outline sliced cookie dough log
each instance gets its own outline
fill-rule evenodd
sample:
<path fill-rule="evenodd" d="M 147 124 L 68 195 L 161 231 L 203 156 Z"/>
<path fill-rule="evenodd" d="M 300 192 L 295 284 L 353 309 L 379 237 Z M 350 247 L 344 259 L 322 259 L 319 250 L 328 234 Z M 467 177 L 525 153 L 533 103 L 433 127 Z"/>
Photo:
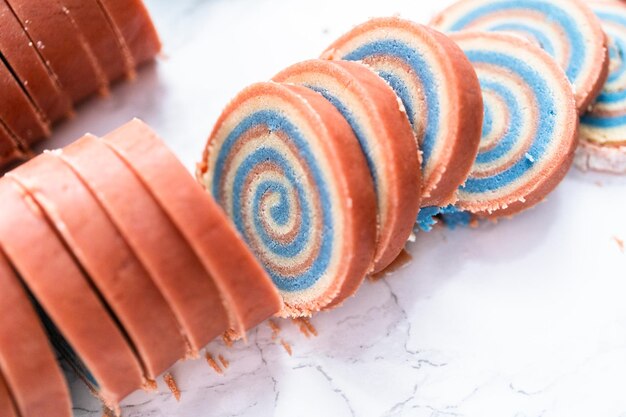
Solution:
<path fill-rule="evenodd" d="M 589 3 L 596 15 L 601 19 L 603 27 L 609 38 L 610 64 L 610 72 L 606 83 L 591 110 L 581 118 L 580 136 L 581 142 L 576 155 L 575 162 L 578 167 L 584 170 L 590 169 L 622 174 L 626 174 L 626 3 L 615 1 L 596 1 Z"/>
<path fill-rule="evenodd" d="M 109 313 L 106 307 L 58 236 L 48 222 L 35 201 L 16 183 L 6 178 L 0 181 L 0 197 L 3 204 L 3 215 L 0 219 L 0 244 L 30 291 L 68 346 L 64 355 L 91 389 L 110 407 L 114 408 L 120 400 L 143 385 L 142 369 L 129 344 Z M 28 360 L 27 365 L 35 364 L 32 358 L 43 358 L 40 354 L 27 356 L 20 352 L 20 357 Z M 36 330 L 30 330 L 25 326 L 21 326 L 31 337 L 35 337 Z M 4 314 L 0 317 L 15 320 L 16 314 Z M 33 387 L 31 380 L 26 387 L 26 392 Z M 42 366 L 36 366 L 37 374 Z"/>
<path fill-rule="evenodd" d="M 349 123 L 365 156 L 377 195 L 378 209 L 378 242 L 372 273 L 377 273 L 389 266 L 398 255 L 411 235 L 421 202 L 421 170 L 416 139 L 407 116 L 399 104 L 396 94 L 386 82 L 364 65 L 354 62 L 313 60 L 300 63 L 288 68 L 274 77 L 274 81 L 305 86 L 320 93 L 335 106 Z"/>
<path fill-rule="evenodd" d="M 5 0 L 0 0 L 0 26 L 2 30 L 2 36 L 0 36 L 0 52 L 4 58 L 10 65 L 15 75 L 35 105 L 43 114 L 47 120 L 51 123 L 64 119 L 72 113 L 72 104 L 69 97 L 55 80 L 37 51 L 35 46 L 24 31 L 19 21 Z"/>
<path fill-rule="evenodd" d="M 306 316 L 341 302 L 355 292 L 370 268 L 376 245 L 376 198 L 372 180 L 364 155 L 350 126 L 336 108 L 321 95 L 304 87 L 271 82 L 252 85 L 240 93 L 226 108 L 218 120 L 208 141 L 199 171 L 199 178 L 208 191 L 224 209 L 271 276 L 285 303 L 284 316 Z"/>
<path fill-rule="evenodd" d="M 42 209 L 86 272 L 94 285 L 100 292 L 128 335 L 143 363 L 147 378 L 154 379 L 187 353 L 186 342 L 173 312 L 148 273 L 104 210 L 82 182 L 66 164 L 47 152 L 6 174 L 25 188 Z"/>
<path fill-rule="evenodd" d="M 19 417 L 14 404 L 13 399 L 3 375 L 0 372 L 0 415 L 4 417 Z"/>
<path fill-rule="evenodd" d="M 90 189 L 93 194 L 107 211 L 111 218 L 144 265 L 165 297 L 183 327 L 194 356 L 213 339 L 228 330 L 228 317 L 217 288 L 190 246 L 154 198 L 130 169 L 107 145 L 94 136 L 86 135 L 57 154 L 62 160 L 66 161 Z"/>
<path fill-rule="evenodd" d="M 106 79 L 102 79 L 100 70 L 91 50 L 77 28 L 68 11 L 56 0 L 40 0 L 36 2 L 29 0 L 6 0 L 20 21 L 29 38 L 64 90 L 70 97 L 75 104 L 98 91 L 105 92 L 107 87 Z"/>
<path fill-rule="evenodd" d="M 451 32 L 464 30 L 477 31 L 505 31 L 526 37 L 549 53 L 563 68 L 574 88 L 579 114 L 586 112 L 601 90 L 607 78 L 608 70 L 608 61 L 607 38 L 603 31 L 599 20 L 587 5 L 579 0 L 461 0 L 440 13 L 430 22 L 434 27 L 445 32 Z"/>
<path fill-rule="evenodd" d="M 78 28 L 82 33 L 98 61 L 101 68 L 109 83 L 112 83 L 128 74 L 130 69 L 127 63 L 117 37 L 117 35 L 109 21 L 108 17 L 100 6 L 98 0 L 60 0 L 63 5 L 68 9 Z"/>
<path fill-rule="evenodd" d="M 2 250 L 0 250 L 0 323 L 0 373 L 5 377 L 12 396 L 9 401 L 15 401 L 15 405 L 21 417 L 38 417 L 42 416 L 61 417 L 72 417 L 70 396 L 66 382 L 47 338 L 43 327 L 24 287 L 10 265 Z M 3 214 L 1 222 L 4 226 L 13 218 L 9 213 L 14 199 L 20 197 L 16 189 L 5 192 L 12 184 L 0 183 L 0 199 L 3 203 Z M 2 227 L 0 242 L 15 237 L 6 234 Z M 15 229 L 23 236 L 29 230 Z M 0 408 L 3 417 L 11 415 L 6 413 Z M 0 403 L 10 405 L 0 398 Z"/>
<path fill-rule="evenodd" d="M 483 91 L 485 107 L 485 122 L 480 149 L 469 178 L 459 191 L 458 209 L 488 218 L 510 216 L 535 205 L 544 199 L 561 181 L 571 165 L 577 143 L 577 133 L 578 121 L 574 97 L 569 83 L 563 71 L 548 54 L 528 41 L 512 35 L 483 32 L 460 32 L 451 36 L 464 51 L 476 69 Z"/>
<path fill-rule="evenodd" d="M 445 36 L 429 28 L 409 21 L 396 18 L 378 18 L 359 25 L 333 43 L 321 56 L 327 59 L 361 61 L 369 66 L 390 84 L 403 103 L 419 143 L 422 154 L 423 186 L 422 205 L 442 207 L 455 202 L 457 189 L 466 179 L 478 149 L 483 111 L 479 84 L 470 63 L 456 45 Z"/>
<path fill-rule="evenodd" d="M 23 149 L 27 149 L 28 145 L 46 137 L 50 135 L 49 125 L 42 118 L 20 85 L 4 62 L 0 59 L 0 90 L 2 94 L 0 101 L 0 118 L 5 125 L 7 129 L 13 136 L 17 147 Z"/>
<path fill-rule="evenodd" d="M 195 181 L 186 169 L 149 127 L 137 119 L 106 135 L 102 138 L 135 173 L 183 235 L 215 282 L 227 309 L 232 328 L 238 336 L 245 336 L 245 330 L 250 329 L 280 311 L 282 302 L 270 279 L 219 207 Z"/>
<path fill-rule="evenodd" d="M 142 0 L 98 0 L 103 10 L 107 13 L 114 25 L 120 42 L 122 42 L 133 61 L 135 67 L 153 59 L 161 51 L 161 46 L 160 39 L 148 12 Z"/>

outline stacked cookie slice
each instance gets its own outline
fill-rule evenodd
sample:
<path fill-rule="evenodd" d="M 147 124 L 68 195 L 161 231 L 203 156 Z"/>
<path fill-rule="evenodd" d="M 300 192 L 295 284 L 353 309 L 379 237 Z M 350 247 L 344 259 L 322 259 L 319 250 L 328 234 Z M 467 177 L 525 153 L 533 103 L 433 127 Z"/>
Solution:
<path fill-rule="evenodd" d="M 137 119 L 100 139 L 88 134 L 65 149 L 42 154 L 0 178 L 0 199 L 4 205 L 0 224 L 0 308 L 5 309 L 0 324 L 0 405 L 24 417 L 35 417 L 43 415 L 70 416 L 68 393 L 53 353 L 54 348 L 108 407 L 114 410 L 121 399 L 138 388 L 152 386 L 154 379 L 181 358 L 194 357 L 209 341 L 229 330 L 242 337 L 246 330 L 277 313 L 283 305 L 270 279 L 216 204 L 147 126 Z"/>
<path fill-rule="evenodd" d="M 153 58 L 160 51 L 160 42 L 150 18 L 141 0 L 1 0 L 0 6 L 0 90 L 3 94 L 0 103 L 0 165 L 28 157 L 30 146 L 49 135 L 54 124 L 72 115 L 74 106 L 95 93 L 106 95 L 111 84 L 123 78 L 133 78 L 137 67 Z"/>

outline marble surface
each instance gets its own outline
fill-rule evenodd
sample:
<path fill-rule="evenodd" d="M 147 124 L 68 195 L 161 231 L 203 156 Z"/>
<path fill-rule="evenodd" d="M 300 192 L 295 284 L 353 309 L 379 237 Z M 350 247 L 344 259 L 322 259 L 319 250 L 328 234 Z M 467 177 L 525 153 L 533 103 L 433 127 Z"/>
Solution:
<path fill-rule="evenodd" d="M 626 255 L 618 242 L 626 238 L 626 179 L 572 171 L 546 203 L 512 220 L 474 230 L 441 230 L 421 235 L 408 248 L 413 262 L 385 279 L 368 283 L 342 308 L 316 316 L 312 321 L 319 335 L 307 338 L 292 321 L 275 321 L 282 328 L 276 336 L 266 323 L 250 333 L 248 342 L 228 347 L 221 341 L 213 342 L 207 349 L 217 359 L 220 354 L 230 363 L 221 376 L 203 360 L 183 362 L 171 369 L 182 395 L 179 403 L 160 379 L 158 393 L 136 393 L 124 402 L 124 417 L 273 416 L 558 417 L 626 417 Z M 89 131 L 101 135 L 135 116 L 145 119 L 160 133 L 191 170 L 220 109 L 240 88 L 254 81 L 266 79 L 290 63 L 315 56 L 343 31 L 371 16 L 397 14 L 423 22 L 450 1 L 368 0 L 355 1 L 231 0 L 147 0 L 165 42 L 165 55 L 157 65 L 144 69 L 135 83 L 116 86 L 110 98 L 93 100 L 81 108 L 76 119 L 59 127 L 47 147 L 61 146 Z M 101 417 L 102 410 L 77 381 L 72 383 L 76 417 Z M 281 341 L 290 344 L 292 355 L 288 354 Z"/>

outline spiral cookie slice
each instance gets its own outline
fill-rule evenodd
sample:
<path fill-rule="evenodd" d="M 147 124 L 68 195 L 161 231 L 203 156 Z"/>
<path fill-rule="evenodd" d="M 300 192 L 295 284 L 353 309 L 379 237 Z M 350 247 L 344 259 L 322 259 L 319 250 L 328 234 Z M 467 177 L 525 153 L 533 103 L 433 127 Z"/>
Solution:
<path fill-rule="evenodd" d="M 376 237 L 376 199 L 372 180 L 362 151 L 349 125 L 336 108 L 321 95 L 304 87 L 271 83 L 259 83 L 245 89 L 227 107 L 219 118 L 209 139 L 199 171 L 199 179 L 228 214 L 271 276 L 286 304 L 283 314 L 295 316 L 307 315 L 339 302 L 354 293 L 369 269 L 374 256 Z"/>
<path fill-rule="evenodd" d="M 431 24 L 438 29 L 451 32 L 463 30 L 480 31 L 505 31 L 524 36 L 540 46 L 554 58 L 565 71 L 574 88 L 579 113 L 584 113 L 599 93 L 607 77 L 608 65 L 607 41 L 599 20 L 583 2 L 578 0 L 461 0 L 442 12 L 432 20 Z"/>
<path fill-rule="evenodd" d="M 365 156 L 376 189 L 378 205 L 379 231 L 377 250 L 374 261 L 373 273 L 379 272 L 389 265 L 399 254 L 411 234 L 420 205 L 421 186 L 420 181 L 420 163 L 417 151 L 417 144 L 407 117 L 398 104 L 398 100 L 393 90 L 380 77 L 363 65 L 354 62 L 314 60 L 296 64 L 274 77 L 275 81 L 305 86 L 319 92 L 337 108 L 351 126 Z"/>
<path fill-rule="evenodd" d="M 477 151 L 480 138 L 482 115 L 482 104 L 479 84 L 470 63 L 456 45 L 445 36 L 429 28 L 399 18 L 377 18 L 369 21 L 357 27 L 333 43 L 321 56 L 327 59 L 361 61 L 370 67 L 389 83 L 403 103 L 419 143 L 422 152 L 423 206 L 445 206 L 455 201 L 457 188 L 465 181 Z"/>
<path fill-rule="evenodd" d="M 460 188 L 457 208 L 477 214 L 483 217 L 498 217 L 512 215 L 541 201 L 562 179 L 570 167 L 577 141 L 577 116 L 574 97 L 569 83 L 563 71 L 548 54 L 524 39 L 511 35 L 482 32 L 460 32 L 451 36 L 461 47 L 475 67 L 482 87 L 485 106 L 485 120 L 480 150 L 473 167 L 472 172 L 465 185 Z"/>
<path fill-rule="evenodd" d="M 575 162 L 577 166 L 583 169 L 591 169 L 626 174 L 626 22 L 626 3 L 617 1 L 598 1 L 589 4 L 602 22 L 603 27 L 609 38 L 610 66 L 610 73 L 607 81 L 591 110 L 581 118 L 581 143 L 577 153 Z"/>

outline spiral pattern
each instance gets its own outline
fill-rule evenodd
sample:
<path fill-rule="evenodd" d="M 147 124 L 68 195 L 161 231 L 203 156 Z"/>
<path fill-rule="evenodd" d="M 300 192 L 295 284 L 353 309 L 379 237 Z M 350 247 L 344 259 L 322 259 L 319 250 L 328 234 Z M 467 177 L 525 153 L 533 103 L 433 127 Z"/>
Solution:
<path fill-rule="evenodd" d="M 420 172 L 417 144 L 407 117 L 399 108 L 396 94 L 381 78 L 365 66 L 354 62 L 319 60 L 311 60 L 296 64 L 282 71 L 274 77 L 275 81 L 304 86 L 319 93 L 337 109 L 350 125 L 365 157 L 377 196 L 379 233 L 373 273 L 381 271 L 396 259 L 409 237 L 419 208 L 421 195 Z"/>
<path fill-rule="evenodd" d="M 457 178 L 446 168 L 449 163 L 450 153 L 459 137 L 458 133 L 467 122 L 466 109 L 460 104 L 461 98 L 456 88 L 456 77 L 465 64 L 471 72 L 470 66 L 460 52 L 457 60 L 450 52 L 450 48 L 457 48 L 448 39 L 423 26 L 397 18 L 378 18 L 358 26 L 331 45 L 323 54 L 322 58 L 363 62 L 370 67 L 390 85 L 402 102 L 419 143 L 421 152 L 425 203 L 432 205 L 448 205 L 449 196 L 440 196 L 439 201 L 430 201 L 429 197 L 437 190 L 445 188 L 443 184 L 453 181 L 452 192 L 463 182 L 465 172 Z M 479 138 L 478 131 L 474 138 L 466 129 L 465 141 L 477 145 Z M 481 96 L 476 82 L 476 97 Z M 466 82 L 466 88 L 471 90 L 471 84 Z"/>
<path fill-rule="evenodd" d="M 204 184 L 235 224 L 237 228 L 272 278 L 287 306 L 297 312 L 308 311 L 326 306 L 338 296 L 350 274 L 346 271 L 363 260 L 350 251 L 356 250 L 349 227 L 353 223 L 345 202 L 354 196 L 345 190 L 347 172 L 340 171 L 342 165 L 332 160 L 342 154 L 335 141 L 347 139 L 355 147 L 349 149 L 359 151 L 358 144 L 345 120 L 345 131 L 334 125 L 331 130 L 324 124 L 330 122 L 315 109 L 315 104 L 294 93 L 292 89 L 301 88 L 325 104 L 338 119 L 342 117 L 323 97 L 302 87 L 283 87 L 276 83 L 259 83 L 243 91 L 223 113 L 209 141 L 205 160 L 207 169 L 202 176 Z M 369 192 L 372 217 L 368 222 L 375 221 L 375 196 L 364 157 L 359 155 L 363 167 L 356 167 L 355 175 L 363 175 L 370 184 Z M 360 283 L 372 258 L 376 231 L 372 226 L 371 243 L 361 244 L 372 249 L 358 273 Z M 357 197 L 352 203 L 358 206 L 361 202 Z"/>
<path fill-rule="evenodd" d="M 455 34 L 451 37 L 459 44 L 475 67 L 482 87 L 485 113 L 481 146 L 471 174 L 467 181 L 459 190 L 458 208 L 472 212 L 493 215 L 518 211 L 529 206 L 543 198 L 558 182 L 569 166 L 575 145 L 576 125 L 576 111 L 571 89 L 561 69 L 557 67 L 549 56 L 529 43 L 514 36 L 476 32 Z"/>
<path fill-rule="evenodd" d="M 622 146 L 626 145 L 626 18 L 626 5 L 619 2 L 603 2 L 601 3 L 592 3 L 592 7 L 597 16 L 601 19 L 603 27 L 609 38 L 610 68 L 609 77 L 592 110 L 581 118 L 581 138 L 600 145 L 615 146 Z"/>
<path fill-rule="evenodd" d="M 574 85 L 579 109 L 585 109 L 597 94 L 604 77 L 603 65 L 606 59 L 606 42 L 599 23 L 591 11 L 581 2 L 570 0 L 461 0 L 439 14 L 432 22 L 433 26 L 441 30 L 452 32 L 464 30 L 481 31 L 505 31 L 525 37 L 541 47 L 558 62 L 565 71 L 570 82 Z"/>

